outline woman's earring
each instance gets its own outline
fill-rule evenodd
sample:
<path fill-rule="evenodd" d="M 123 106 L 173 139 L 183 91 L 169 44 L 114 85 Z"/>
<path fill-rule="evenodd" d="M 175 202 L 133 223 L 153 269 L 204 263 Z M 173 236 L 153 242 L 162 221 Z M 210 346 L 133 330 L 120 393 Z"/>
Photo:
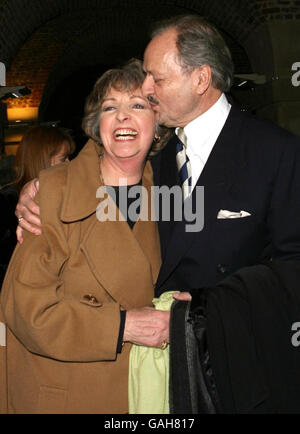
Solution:
<path fill-rule="evenodd" d="M 159 143 L 159 142 L 161 138 L 161 137 L 155 134 L 154 139 L 154 143 L 157 143 L 155 144 Z"/>

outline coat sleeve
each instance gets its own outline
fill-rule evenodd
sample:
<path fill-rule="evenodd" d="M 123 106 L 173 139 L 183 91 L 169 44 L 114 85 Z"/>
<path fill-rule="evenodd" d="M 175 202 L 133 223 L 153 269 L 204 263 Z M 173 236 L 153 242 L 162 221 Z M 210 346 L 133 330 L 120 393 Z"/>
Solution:
<path fill-rule="evenodd" d="M 108 302 L 101 305 L 85 303 L 81 300 L 65 294 L 65 283 L 62 277 L 62 271 L 69 258 L 68 233 L 68 225 L 64 225 L 59 218 L 59 210 L 61 206 L 66 173 L 63 167 L 53 172 L 54 176 L 47 178 L 47 189 L 43 191 L 41 183 L 41 196 L 47 194 L 47 200 L 40 198 L 40 204 L 49 203 L 47 210 L 51 214 L 43 225 L 43 233 L 39 237 L 29 233 L 25 233 L 23 244 L 16 247 L 5 278 L 1 296 L 1 303 L 4 317 L 8 327 L 17 338 L 29 351 L 39 355 L 63 361 L 86 362 L 112 360 L 116 359 L 116 352 L 120 323 L 120 306 L 115 302 Z M 43 216 L 45 210 L 40 209 Z"/>

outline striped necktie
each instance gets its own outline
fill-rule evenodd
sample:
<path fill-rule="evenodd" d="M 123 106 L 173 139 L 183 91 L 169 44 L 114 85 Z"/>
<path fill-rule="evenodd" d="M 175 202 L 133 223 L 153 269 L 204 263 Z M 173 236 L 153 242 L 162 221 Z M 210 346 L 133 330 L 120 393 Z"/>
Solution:
<path fill-rule="evenodd" d="M 177 135 L 178 139 L 176 145 L 176 161 L 180 180 L 182 188 L 183 194 L 183 200 L 185 200 L 190 194 L 192 190 L 192 186 L 191 167 L 190 161 L 186 153 L 186 147 L 187 139 L 185 134 L 182 128 L 179 128 Z"/>

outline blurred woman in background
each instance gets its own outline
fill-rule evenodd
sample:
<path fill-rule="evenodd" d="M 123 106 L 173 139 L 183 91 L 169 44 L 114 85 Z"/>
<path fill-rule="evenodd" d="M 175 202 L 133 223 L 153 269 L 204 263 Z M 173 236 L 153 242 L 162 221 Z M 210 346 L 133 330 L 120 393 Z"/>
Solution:
<path fill-rule="evenodd" d="M 16 244 L 16 229 L 18 221 L 15 215 L 15 209 L 18 199 L 19 193 L 23 186 L 31 179 L 38 177 L 40 171 L 49 167 L 68 160 L 68 157 L 75 151 L 75 145 L 71 136 L 65 131 L 58 127 L 36 125 L 31 127 L 26 131 L 18 148 L 14 164 L 14 168 L 16 177 L 13 181 L 0 189 L 0 207 L 1 211 L 0 216 L 0 289 L 2 284 L 8 263 Z"/>

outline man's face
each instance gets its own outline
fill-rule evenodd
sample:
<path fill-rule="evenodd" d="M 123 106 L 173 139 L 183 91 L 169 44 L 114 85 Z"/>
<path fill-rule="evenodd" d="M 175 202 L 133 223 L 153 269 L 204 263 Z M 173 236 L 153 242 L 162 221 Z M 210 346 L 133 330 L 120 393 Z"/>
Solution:
<path fill-rule="evenodd" d="M 145 50 L 143 68 L 147 74 L 142 89 L 143 93 L 149 100 L 153 109 L 156 113 L 158 122 L 163 125 L 170 127 L 184 126 L 198 116 L 200 95 L 197 93 L 195 75 L 193 72 L 186 72 L 180 65 L 177 58 L 176 33 L 175 29 L 169 29 L 160 35 L 156 36 L 148 45 Z"/>

